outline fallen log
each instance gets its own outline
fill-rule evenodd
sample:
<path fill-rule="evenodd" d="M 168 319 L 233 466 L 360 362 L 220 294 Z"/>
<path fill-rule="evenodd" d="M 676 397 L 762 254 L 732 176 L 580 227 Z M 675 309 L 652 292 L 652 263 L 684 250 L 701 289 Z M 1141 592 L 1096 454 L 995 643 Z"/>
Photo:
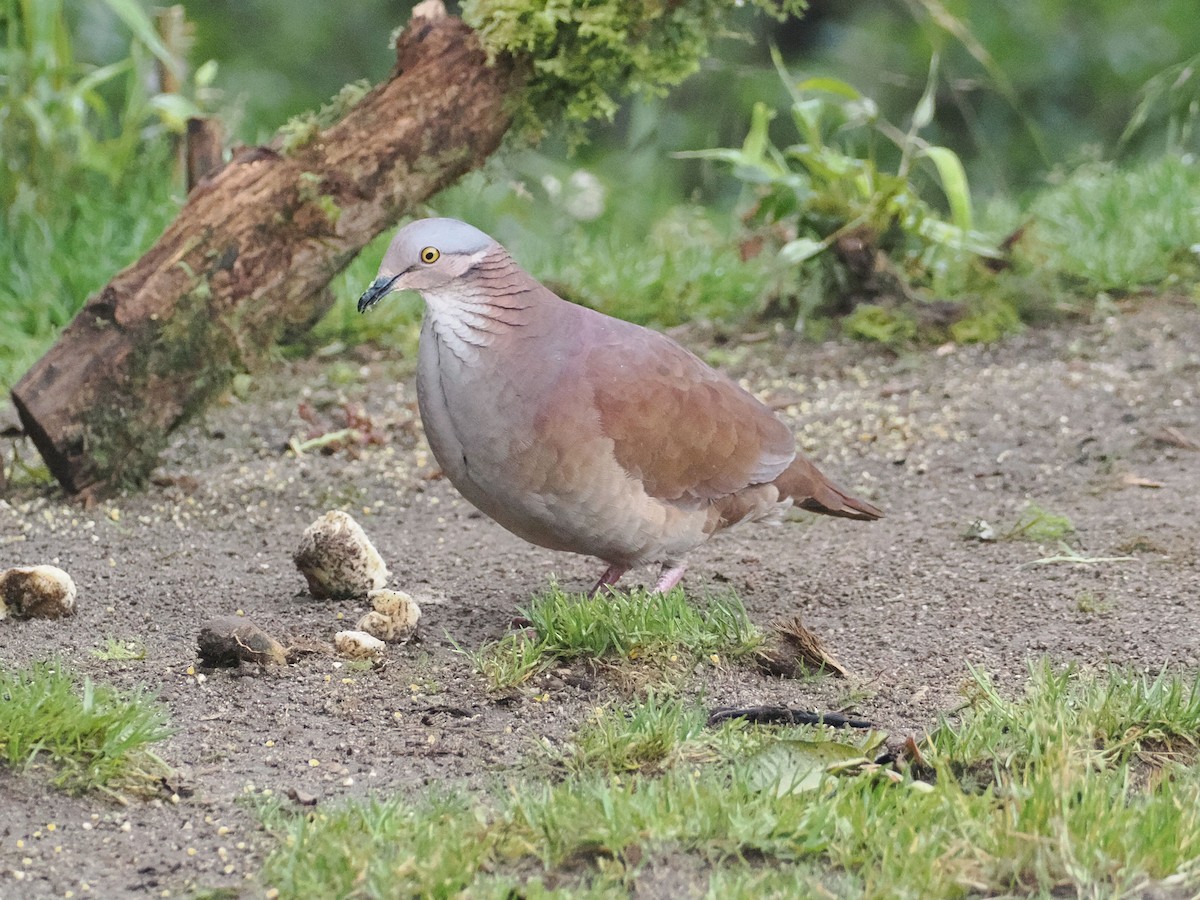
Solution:
<path fill-rule="evenodd" d="M 154 466 L 170 432 L 224 389 L 235 374 L 260 368 L 280 333 L 317 320 L 333 301 L 326 284 L 373 238 L 426 198 L 483 162 L 497 147 L 510 124 L 509 96 L 518 78 L 504 61 L 490 65 L 474 32 L 433 1 L 421 4 L 396 42 L 397 64 L 388 80 L 372 89 L 336 124 L 288 139 L 289 148 L 255 148 L 241 153 L 192 192 L 177 217 L 152 248 L 89 300 L 51 348 L 11 390 L 22 424 L 51 471 L 69 493 L 90 495 L 141 482 Z"/>

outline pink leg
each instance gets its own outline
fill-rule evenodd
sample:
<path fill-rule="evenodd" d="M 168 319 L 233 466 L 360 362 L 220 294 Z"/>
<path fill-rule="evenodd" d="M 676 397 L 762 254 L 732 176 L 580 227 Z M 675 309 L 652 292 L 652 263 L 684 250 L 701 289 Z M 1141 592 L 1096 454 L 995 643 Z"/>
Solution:
<path fill-rule="evenodd" d="M 624 574 L 628 571 L 628 567 L 613 565 L 609 565 L 600 577 L 600 579 L 592 590 L 590 596 L 595 596 L 601 592 L 604 588 L 615 585 Z"/>
<path fill-rule="evenodd" d="M 654 593 L 666 593 L 673 589 L 681 580 L 687 568 L 687 563 L 681 563 L 671 567 L 664 566 L 662 572 L 658 581 L 654 588 Z"/>

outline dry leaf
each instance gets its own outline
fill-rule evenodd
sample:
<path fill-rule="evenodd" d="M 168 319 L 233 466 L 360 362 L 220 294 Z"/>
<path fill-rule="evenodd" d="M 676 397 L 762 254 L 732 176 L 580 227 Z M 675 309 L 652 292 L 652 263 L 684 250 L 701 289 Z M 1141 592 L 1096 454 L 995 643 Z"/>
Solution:
<path fill-rule="evenodd" d="M 1178 429 L 1170 426 L 1164 426 L 1153 432 L 1150 436 L 1155 442 L 1189 450 L 1200 450 L 1200 443 L 1186 435 Z"/>
<path fill-rule="evenodd" d="M 756 654 L 759 666 L 767 673 L 787 677 L 795 677 L 811 670 L 826 670 L 840 677 L 846 677 L 847 673 L 844 667 L 827 651 L 819 638 L 804 626 L 799 615 L 789 621 L 776 623 L 773 627 L 775 634 Z"/>

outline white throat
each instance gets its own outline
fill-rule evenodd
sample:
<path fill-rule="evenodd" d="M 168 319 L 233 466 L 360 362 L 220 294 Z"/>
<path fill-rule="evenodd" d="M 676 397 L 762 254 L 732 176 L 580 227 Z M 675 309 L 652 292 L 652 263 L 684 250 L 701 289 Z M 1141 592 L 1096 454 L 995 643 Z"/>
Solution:
<path fill-rule="evenodd" d="M 481 351 L 492 344 L 496 336 L 493 330 L 495 322 L 489 312 L 490 306 L 480 293 L 478 288 L 463 280 L 457 280 L 433 290 L 422 292 L 426 307 L 425 315 L 429 325 L 439 341 L 465 364 L 475 364 Z"/>
<path fill-rule="evenodd" d="M 492 345 L 500 335 L 519 327 L 521 304 L 510 305 L 512 300 L 527 289 L 516 276 L 521 274 L 502 250 L 498 259 L 487 259 L 498 248 L 486 248 L 469 258 L 463 270 L 466 274 L 434 288 L 421 291 L 426 305 L 426 326 L 436 340 L 465 365 L 475 365 L 484 350 Z"/>

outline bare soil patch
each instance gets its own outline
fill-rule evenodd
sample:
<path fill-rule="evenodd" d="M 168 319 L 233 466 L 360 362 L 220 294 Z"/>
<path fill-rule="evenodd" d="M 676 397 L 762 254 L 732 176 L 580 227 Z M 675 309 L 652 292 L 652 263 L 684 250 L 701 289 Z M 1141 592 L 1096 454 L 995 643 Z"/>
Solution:
<path fill-rule="evenodd" d="M 58 653 L 82 674 L 159 693 L 179 731 L 162 752 L 179 774 L 160 797 L 119 806 L 100 796 L 63 796 L 33 778 L 0 772 L 0 896 L 172 896 L 218 887 L 256 889 L 253 879 L 271 843 L 242 799 L 265 790 L 323 804 L 373 791 L 419 794 L 435 785 L 481 786 L 526 757 L 534 740 L 562 738 L 618 689 L 601 678 L 544 677 L 535 691 L 495 698 L 453 644 L 472 649 L 504 633 L 519 606 L 555 576 L 567 589 L 584 590 L 600 572 L 596 562 L 532 548 L 474 512 L 436 472 L 416 419 L 413 386 L 402 362 L 364 348 L 343 359 L 288 364 L 256 380 L 244 400 L 230 398 L 176 437 L 153 487 L 85 510 L 50 489 L 11 488 L 0 510 L 0 567 L 48 563 L 69 571 L 79 588 L 76 616 L 62 621 L 0 621 L 0 659 L 17 665 Z M 1034 330 L 1000 345 L 898 356 L 858 344 L 723 343 L 730 364 L 795 427 L 801 444 L 832 476 L 886 509 L 887 518 L 872 525 L 807 516 L 777 527 L 752 526 L 724 535 L 694 555 L 684 586 L 691 595 L 732 588 L 761 626 L 800 615 L 850 673 L 850 679 L 786 680 L 723 664 L 699 667 L 688 689 L 704 706 L 775 705 L 854 711 L 901 737 L 924 730 L 959 703 L 968 663 L 986 669 L 1009 692 L 1019 691 L 1030 657 L 1193 670 L 1200 666 L 1200 540 L 1197 536 L 1200 454 L 1178 439 L 1200 440 L 1200 314 L 1194 304 L 1161 298 L 1100 322 Z M 345 509 L 360 521 L 392 570 L 391 584 L 422 600 L 422 642 L 389 649 L 387 665 L 363 670 L 318 653 L 272 670 L 202 670 L 195 657 L 198 628 L 213 616 L 243 613 L 276 637 L 326 640 L 359 619 L 365 603 L 312 600 L 290 559 L 306 525 L 331 508 Z M 1119 562 L 1035 564 L 1061 549 L 1018 540 L 976 541 L 963 536 L 979 518 L 1003 535 L 1030 501 L 1073 520 L 1072 549 L 1085 557 L 1133 557 Z M 308 436 L 315 421 L 341 428 L 349 406 L 374 442 L 328 455 L 287 452 L 289 439 Z M 146 659 L 118 663 L 93 656 L 106 637 L 144 642 Z M 649 869 L 644 892 L 705 879 L 694 871 L 667 873 Z M 694 333 L 684 337 L 704 353 L 710 339 Z M 631 576 L 651 584 L 654 571 Z"/>

